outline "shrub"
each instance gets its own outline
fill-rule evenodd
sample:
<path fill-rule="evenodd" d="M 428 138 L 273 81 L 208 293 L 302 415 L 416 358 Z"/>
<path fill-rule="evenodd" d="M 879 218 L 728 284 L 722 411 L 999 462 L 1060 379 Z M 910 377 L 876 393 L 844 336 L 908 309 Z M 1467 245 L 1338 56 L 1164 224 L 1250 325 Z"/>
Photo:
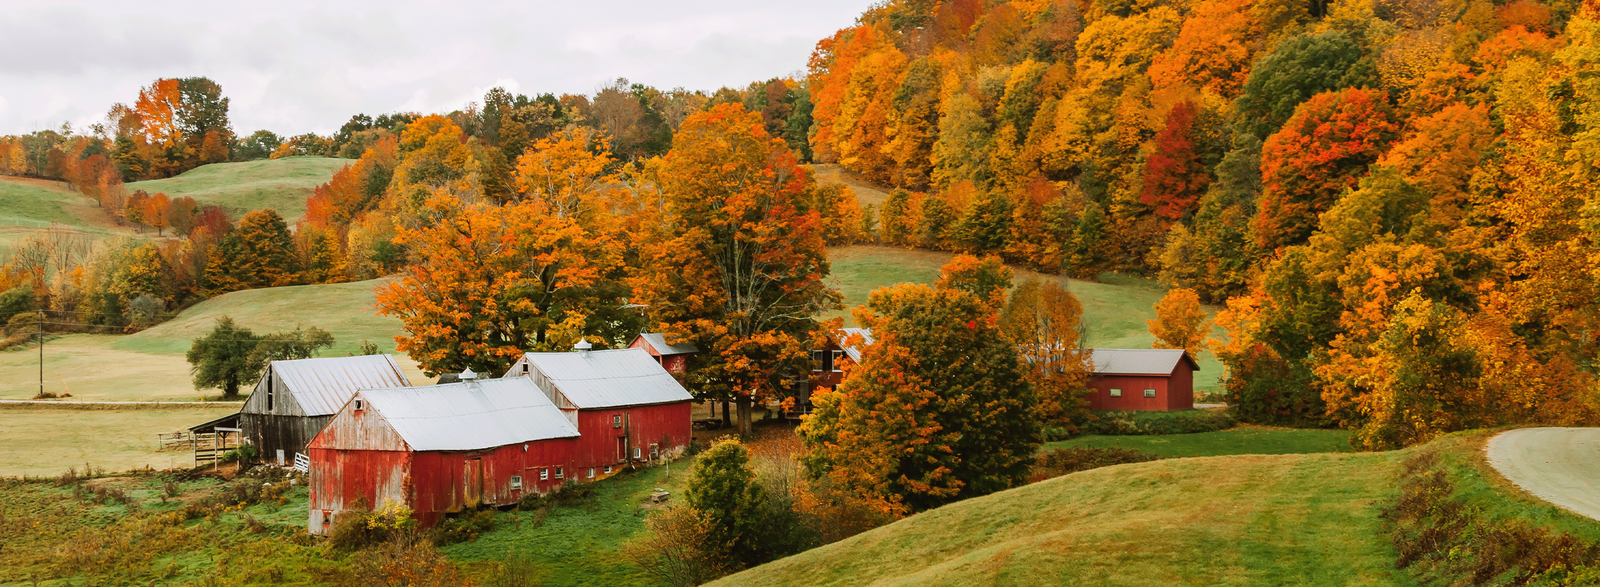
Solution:
<path fill-rule="evenodd" d="M 1232 414 L 1225 410 L 1186 410 L 1170 412 L 1102 412 L 1084 428 L 1085 433 L 1103 435 L 1152 435 L 1183 434 L 1218 431 L 1232 428 L 1237 423 Z"/>
<path fill-rule="evenodd" d="M 1047 452 L 1036 457 L 1033 473 L 1030 481 L 1035 482 L 1072 473 L 1108 466 L 1157 460 L 1162 457 L 1132 449 L 1116 448 L 1068 447 Z"/>
<path fill-rule="evenodd" d="M 500 562 L 484 579 L 484 587 L 530 587 L 547 583 L 543 580 L 545 575 L 524 552 L 514 552 L 509 554 L 505 560 Z"/>
<path fill-rule="evenodd" d="M 463 542 L 474 541 L 482 534 L 492 531 L 496 524 L 496 512 L 491 509 L 483 509 L 470 512 L 466 512 L 459 516 L 446 519 L 433 529 L 432 540 L 435 545 L 442 546 Z"/>
<path fill-rule="evenodd" d="M 363 550 L 352 557 L 352 564 L 337 576 L 334 583 L 341 586 L 362 587 L 456 587 L 469 584 L 454 564 L 429 541 L 420 539 L 415 532 L 398 533 L 392 539 L 373 548 Z"/>
<path fill-rule="evenodd" d="M 646 519 L 647 533 L 623 545 L 624 558 L 635 561 L 646 573 L 660 582 L 677 587 L 685 587 L 705 583 L 736 570 L 735 562 L 722 555 L 724 549 L 719 538 L 718 526 L 711 516 L 692 507 L 671 506 Z"/>
<path fill-rule="evenodd" d="M 366 505 L 363 500 L 358 500 L 351 509 L 340 513 L 336 518 L 331 530 L 329 543 L 336 549 L 350 551 L 402 539 L 416 528 L 416 521 L 412 518 L 410 509 L 404 505 L 392 502 L 388 503 L 378 511 L 364 511 Z"/>
<path fill-rule="evenodd" d="M 221 462 L 250 462 L 255 460 L 258 455 L 258 451 L 253 445 L 243 444 L 237 448 L 224 453 L 221 458 Z"/>

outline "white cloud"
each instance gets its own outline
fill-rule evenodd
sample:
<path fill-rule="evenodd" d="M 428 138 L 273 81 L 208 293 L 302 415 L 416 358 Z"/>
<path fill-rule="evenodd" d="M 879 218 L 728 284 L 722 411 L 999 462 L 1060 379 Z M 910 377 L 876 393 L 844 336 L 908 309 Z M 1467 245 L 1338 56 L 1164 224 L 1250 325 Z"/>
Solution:
<path fill-rule="evenodd" d="M 112 103 L 133 101 L 139 88 L 159 77 L 207 76 L 221 84 L 230 101 L 232 123 L 241 134 L 265 127 L 284 135 L 332 131 L 357 112 L 373 115 L 399 110 L 444 111 L 462 107 L 498 84 L 522 93 L 588 93 L 617 76 L 666 89 L 677 87 L 708 90 L 784 75 L 802 69 L 815 42 L 850 24 L 873 0 L 787 0 L 751 3 L 746 0 L 623 1 L 560 4 L 503 0 L 455 3 L 403 0 L 384 3 L 348 3 L 302 0 L 243 5 L 173 1 L 134 3 L 78 0 L 9 9 L 0 30 L 10 56 L 0 62 L 0 135 L 98 121 Z"/>

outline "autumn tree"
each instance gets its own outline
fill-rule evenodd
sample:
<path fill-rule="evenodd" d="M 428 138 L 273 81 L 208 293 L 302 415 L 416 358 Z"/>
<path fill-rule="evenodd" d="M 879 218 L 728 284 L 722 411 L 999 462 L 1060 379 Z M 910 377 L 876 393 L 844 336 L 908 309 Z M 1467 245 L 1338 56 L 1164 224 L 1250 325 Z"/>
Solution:
<path fill-rule="evenodd" d="M 1017 286 L 1000 316 L 998 326 L 1017 347 L 1025 374 L 1035 388 L 1038 398 L 1038 417 L 1047 424 L 1065 427 L 1070 432 L 1074 432 L 1087 420 L 1089 404 L 1086 397 L 1088 378 L 1094 372 L 1091 357 L 1080 345 L 1083 332 L 1082 315 L 1084 310 L 1076 297 L 1056 280 L 1042 281 L 1029 279 Z"/>
<path fill-rule="evenodd" d="M 1319 94 L 1298 107 L 1283 129 L 1269 137 L 1263 146 L 1261 160 L 1263 190 L 1259 212 L 1254 222 L 1257 245 L 1267 250 L 1303 242 L 1314 230 L 1317 215 L 1327 210 L 1344 190 L 1353 187 L 1369 165 L 1381 155 L 1398 132 L 1386 95 L 1380 91 L 1359 88 Z"/>
<path fill-rule="evenodd" d="M 816 313 L 839 305 L 839 296 L 822 282 L 828 272 L 819 211 L 808 208 L 814 183 L 780 139 L 766 135 L 758 113 L 747 112 L 739 104 L 723 104 L 686 118 L 657 175 L 667 214 L 643 250 L 646 268 L 635 280 L 635 296 L 651 308 L 652 318 L 664 331 L 700 346 L 704 363 L 698 369 L 702 395 L 737 400 L 741 433 L 750 433 L 750 407 L 754 399 L 773 397 L 786 387 L 787 378 L 804 369 L 811 332 L 817 328 Z"/>
<path fill-rule="evenodd" d="M 854 493 L 924 510 L 958 500 L 1000 491 L 1024 483 L 1041 436 L 1034 388 L 1022 372 L 1016 346 L 997 327 L 989 304 L 964 291 L 905 284 L 873 291 L 868 307 L 857 312 L 857 322 L 872 328 L 876 342 L 864 350 L 862 362 L 836 390 L 813 396 L 817 411 L 799 429 L 810 452 L 802 459 L 812 479 L 823 478 Z"/>
<path fill-rule="evenodd" d="M 981 258 L 968 254 L 960 254 L 940 268 L 940 277 L 935 283 L 935 288 L 965 291 L 997 308 L 1003 304 L 1007 290 L 1011 288 L 1014 272 L 1004 264 L 1000 256 L 990 255 Z"/>
<path fill-rule="evenodd" d="M 515 189 L 519 197 L 541 200 L 550 212 L 562 217 L 571 217 L 587 225 L 597 202 L 593 196 L 616 178 L 606 171 L 613 160 L 605 146 L 603 137 L 596 137 L 594 131 L 574 127 L 537 141 L 530 150 L 516 161 Z"/>
<path fill-rule="evenodd" d="M 1146 322 L 1150 332 L 1156 339 L 1152 348 L 1171 349 L 1183 349 L 1193 356 L 1198 356 L 1204 341 L 1210 332 L 1210 321 L 1195 291 L 1190 289 L 1181 288 L 1169 290 L 1155 306 L 1156 318 Z"/>
<path fill-rule="evenodd" d="M 377 291 L 378 311 L 399 319 L 407 333 L 396 337 L 400 350 L 407 352 L 430 376 L 469 368 L 482 373 L 503 373 L 517 357 L 530 350 L 564 350 L 585 333 L 584 292 L 595 283 L 605 263 L 605 243 L 586 233 L 572 218 L 552 215 L 542 200 L 529 200 L 500 207 L 466 202 L 441 190 L 428 200 L 425 211 L 439 220 L 428 226 L 402 229 L 395 240 L 411 249 L 416 262 L 405 269 L 400 279 L 380 286 Z M 597 301 L 621 306 L 620 299 Z"/>
<path fill-rule="evenodd" d="M 1195 126 L 1198 106 L 1193 100 L 1184 100 L 1173 107 L 1167 116 L 1165 127 L 1154 137 L 1154 150 L 1147 159 L 1143 171 L 1143 185 L 1139 198 L 1140 202 L 1154 209 L 1155 214 L 1170 221 L 1183 220 L 1194 211 L 1200 198 L 1212 179 L 1196 145 Z"/>
<path fill-rule="evenodd" d="M 212 291 L 223 293 L 237 290 L 298 284 L 301 278 L 295 246 L 285 221 L 274 209 L 249 211 L 239 222 L 237 227 L 222 238 L 206 269 L 205 280 Z"/>
<path fill-rule="evenodd" d="M 1263 139 L 1275 132 L 1289 120 L 1300 104 L 1318 94 L 1348 88 L 1376 85 L 1376 67 L 1364 54 L 1361 47 L 1342 32 L 1330 31 L 1293 37 L 1280 43 L 1253 67 L 1236 104 L 1236 118 L 1241 129 Z"/>

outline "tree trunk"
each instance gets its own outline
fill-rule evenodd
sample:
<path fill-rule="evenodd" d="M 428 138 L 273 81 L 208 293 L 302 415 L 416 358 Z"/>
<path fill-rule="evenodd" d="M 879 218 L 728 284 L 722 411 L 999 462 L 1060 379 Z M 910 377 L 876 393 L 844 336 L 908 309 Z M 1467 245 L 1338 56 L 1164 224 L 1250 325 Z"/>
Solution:
<path fill-rule="evenodd" d="M 737 412 L 739 428 L 739 434 L 744 437 L 749 437 L 752 433 L 752 404 L 750 395 L 739 395 L 737 398 Z"/>
<path fill-rule="evenodd" d="M 732 422 L 729 415 L 729 400 L 724 400 L 721 402 L 722 406 L 722 427 L 727 428 L 732 426 Z"/>

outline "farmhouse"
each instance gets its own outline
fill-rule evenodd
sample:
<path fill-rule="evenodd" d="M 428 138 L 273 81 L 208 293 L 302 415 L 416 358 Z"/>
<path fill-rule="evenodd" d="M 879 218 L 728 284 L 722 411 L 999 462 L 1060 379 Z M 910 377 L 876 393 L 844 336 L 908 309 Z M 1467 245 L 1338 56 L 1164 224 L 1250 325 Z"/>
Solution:
<path fill-rule="evenodd" d="M 680 376 L 686 372 L 688 356 L 699 352 L 698 348 L 692 343 L 686 343 L 674 345 L 667 344 L 664 333 L 641 333 L 629 344 L 627 348 L 640 348 L 645 350 L 665 369 L 669 372 Z"/>
<path fill-rule="evenodd" d="M 810 350 L 811 372 L 809 377 L 796 383 L 794 407 L 786 412 L 787 416 L 794 417 L 809 413 L 812 407 L 811 396 L 816 390 L 836 388 L 843 381 L 844 369 L 848 365 L 861 363 L 862 349 L 875 343 L 870 329 L 844 328 L 830 334 L 824 348 Z M 858 339 L 860 344 L 850 344 Z"/>
<path fill-rule="evenodd" d="M 1183 349 L 1110 349 L 1096 348 L 1091 351 L 1095 370 L 1088 383 L 1094 392 L 1089 397 L 1091 410 L 1164 411 L 1193 409 L 1193 372 L 1199 369 L 1198 363 Z"/>
<path fill-rule="evenodd" d="M 386 354 L 272 361 L 241 409 L 239 426 L 243 431 L 245 441 L 254 446 L 263 460 L 280 464 L 291 463 L 295 452 L 304 452 L 306 446 L 357 390 L 365 388 L 400 387 L 411 385 L 392 356 Z"/>
<path fill-rule="evenodd" d="M 505 377 L 528 377 L 582 435 L 572 459 L 584 469 L 580 472 L 585 479 L 612 473 L 615 465 L 655 459 L 660 453 L 689 446 L 691 431 L 691 394 L 644 349 L 591 350 L 587 341 L 580 341 L 575 352 L 527 353 L 511 366 Z"/>
<path fill-rule="evenodd" d="M 497 506 L 517 503 L 527 491 L 543 493 L 558 485 L 574 471 L 573 453 L 578 443 L 578 430 L 527 377 L 476 380 L 467 372 L 459 383 L 420 387 L 400 387 L 360 390 L 350 398 L 308 447 L 311 462 L 309 529 L 312 534 L 327 534 L 339 513 L 357 507 L 378 508 L 390 502 L 407 505 L 423 526 L 435 524 L 444 514 L 482 505 Z"/>

